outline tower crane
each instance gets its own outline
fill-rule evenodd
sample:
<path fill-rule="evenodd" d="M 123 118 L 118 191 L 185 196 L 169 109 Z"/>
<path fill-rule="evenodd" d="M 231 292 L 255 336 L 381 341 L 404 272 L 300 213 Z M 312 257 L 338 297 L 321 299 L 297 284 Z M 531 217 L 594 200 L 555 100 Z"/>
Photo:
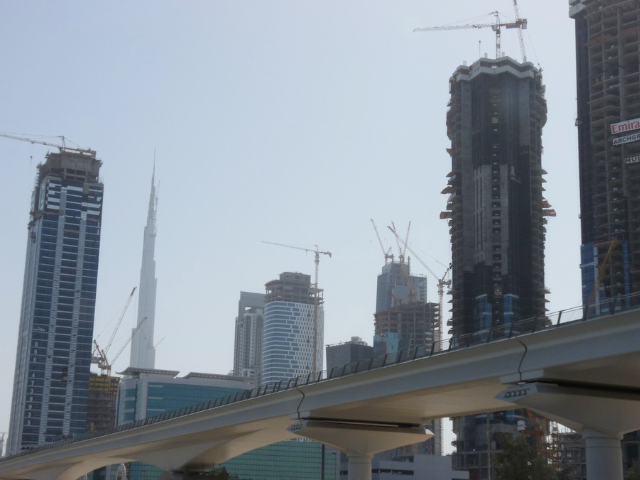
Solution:
<path fill-rule="evenodd" d="M 501 58 L 501 31 L 502 27 L 509 29 L 517 28 L 519 32 L 521 53 L 524 61 L 526 62 L 526 53 L 524 49 L 524 43 L 522 39 L 522 30 L 527 28 L 527 19 L 519 18 L 519 15 L 517 7 L 517 0 L 514 0 L 514 6 L 516 10 L 516 18 L 514 22 L 502 23 L 500 17 L 500 13 L 496 11 L 490 13 L 495 16 L 495 23 L 452 25 L 446 26 L 424 27 L 419 27 L 412 30 L 415 32 L 440 31 L 448 30 L 471 29 L 491 28 L 495 32 L 496 38 L 496 59 Z"/>
<path fill-rule="evenodd" d="M 320 251 L 317 245 L 315 245 L 315 250 L 306 248 L 271 242 L 266 241 L 262 241 L 262 243 L 289 248 L 300 250 L 307 252 L 314 252 L 315 261 L 315 292 L 313 310 L 313 316 L 312 320 L 313 324 L 313 354 L 312 373 L 316 374 L 317 351 L 318 341 L 318 321 L 319 295 L 320 291 L 318 286 L 319 262 L 320 255 L 328 255 L 331 259 L 331 252 L 325 251 Z"/>
<path fill-rule="evenodd" d="M 394 255 L 391 252 L 391 247 L 389 247 L 389 249 L 385 251 L 384 246 L 383 244 L 376 225 L 373 219 L 370 219 L 372 223 L 375 232 L 379 243 L 383 253 L 385 261 L 385 265 L 387 264 L 389 259 L 393 262 Z"/>
<path fill-rule="evenodd" d="M 29 138 L 25 136 L 18 135 L 0 132 L 0 137 L 23 141 L 28 142 L 32 144 L 38 144 L 42 145 L 55 147 L 63 151 L 70 151 L 88 155 L 93 158 L 97 157 L 96 156 L 96 151 L 95 150 L 70 147 L 66 147 L 66 137 L 62 136 L 57 136 L 60 140 L 62 144 L 58 144 L 41 140 Z"/>
<path fill-rule="evenodd" d="M 451 286 L 451 280 L 445 280 L 451 268 L 451 263 L 446 269 L 442 277 L 440 277 L 418 256 L 414 250 L 409 247 L 408 242 L 404 241 L 398 234 L 394 226 L 388 226 L 389 229 L 399 241 L 403 242 L 405 248 L 409 250 L 414 256 L 438 282 L 437 284 L 439 300 L 439 306 L 440 324 L 439 326 L 441 341 L 445 331 L 443 299 L 444 297 L 444 286 Z"/>
<path fill-rule="evenodd" d="M 138 324 L 138 326 L 133 329 L 132 333 L 116 354 L 112 360 L 110 366 L 114 364 L 119 357 L 127 346 L 132 340 L 136 334 L 137 334 L 144 323 L 146 321 L 147 317 L 145 316 L 142 321 Z"/>
<path fill-rule="evenodd" d="M 114 340 L 116 334 L 121 324 L 124 317 L 133 297 L 137 287 L 133 287 L 133 288 L 125 303 L 116 325 L 107 345 L 104 349 L 101 349 L 96 340 L 94 340 L 94 349 L 92 354 L 91 363 L 97 364 L 102 374 L 110 375 L 111 369 L 111 365 L 108 361 L 106 354 L 107 354 Z"/>

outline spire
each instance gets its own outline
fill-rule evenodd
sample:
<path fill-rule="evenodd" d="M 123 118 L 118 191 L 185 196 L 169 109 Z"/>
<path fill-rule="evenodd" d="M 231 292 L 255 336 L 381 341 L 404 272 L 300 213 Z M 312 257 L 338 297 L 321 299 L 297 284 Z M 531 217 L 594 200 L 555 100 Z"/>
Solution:
<path fill-rule="evenodd" d="M 132 334 L 132 341 L 130 366 L 140 368 L 155 368 L 155 350 L 153 342 L 155 315 L 157 280 L 155 276 L 155 260 L 154 253 L 155 249 L 156 227 L 157 197 L 155 183 L 155 149 L 154 152 L 154 163 L 151 184 L 147 222 L 144 230 L 142 260 L 139 289 L 139 297 L 137 325 Z"/>

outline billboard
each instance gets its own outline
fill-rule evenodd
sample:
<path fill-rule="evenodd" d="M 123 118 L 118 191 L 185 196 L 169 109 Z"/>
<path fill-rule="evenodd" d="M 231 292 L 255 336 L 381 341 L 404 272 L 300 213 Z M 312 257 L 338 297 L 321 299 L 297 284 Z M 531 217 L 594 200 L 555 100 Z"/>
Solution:
<path fill-rule="evenodd" d="M 640 140 L 640 133 L 636 133 L 634 134 L 626 135 L 621 137 L 615 138 L 613 141 L 613 145 L 619 145 L 637 141 Z"/>
<path fill-rule="evenodd" d="M 640 118 L 635 118 L 637 119 L 627 120 L 622 122 L 611 124 L 610 129 L 611 127 L 611 133 L 615 135 L 621 133 L 635 130 L 640 129 Z"/>

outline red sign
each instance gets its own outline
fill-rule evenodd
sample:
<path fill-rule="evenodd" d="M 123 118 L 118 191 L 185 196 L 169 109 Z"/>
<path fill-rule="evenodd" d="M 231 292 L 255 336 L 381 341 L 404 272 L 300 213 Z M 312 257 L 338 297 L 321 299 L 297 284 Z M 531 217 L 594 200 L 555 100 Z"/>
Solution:
<path fill-rule="evenodd" d="M 640 129 L 640 118 L 629 120 L 626 121 L 612 124 L 611 125 L 611 133 L 615 135 L 616 134 L 630 131 Z"/>

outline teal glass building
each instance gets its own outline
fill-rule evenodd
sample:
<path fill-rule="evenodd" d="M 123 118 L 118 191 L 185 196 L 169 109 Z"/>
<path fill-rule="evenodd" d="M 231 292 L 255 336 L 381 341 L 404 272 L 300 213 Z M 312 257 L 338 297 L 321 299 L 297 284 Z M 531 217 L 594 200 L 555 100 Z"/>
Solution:
<path fill-rule="evenodd" d="M 118 425 L 158 415 L 246 390 L 253 387 L 250 379 L 216 374 L 190 373 L 183 377 L 177 377 L 178 371 L 129 368 L 121 373 L 126 376 L 121 381 L 118 397 Z M 225 468 L 231 478 L 245 480 L 335 480 L 338 459 L 335 451 L 313 442 L 296 440 L 273 444 L 234 458 L 215 468 Z M 135 462 L 129 466 L 129 480 L 156 480 L 162 473 L 161 469 L 151 465 Z"/>

